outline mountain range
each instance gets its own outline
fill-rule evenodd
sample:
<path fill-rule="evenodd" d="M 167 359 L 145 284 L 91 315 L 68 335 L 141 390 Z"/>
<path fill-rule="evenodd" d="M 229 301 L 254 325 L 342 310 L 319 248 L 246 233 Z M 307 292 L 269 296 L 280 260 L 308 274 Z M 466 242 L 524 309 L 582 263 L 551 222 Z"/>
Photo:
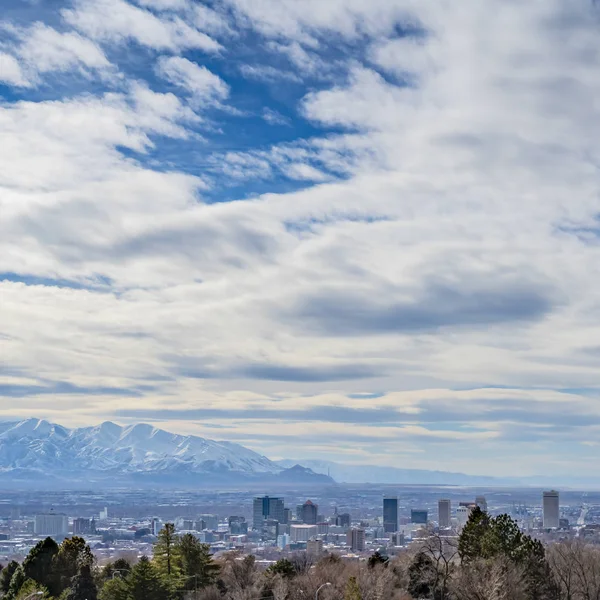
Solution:
<path fill-rule="evenodd" d="M 123 427 L 108 421 L 97 426 L 70 429 L 44 420 L 29 419 L 18 422 L 0 422 L 0 484 L 5 487 L 33 487 L 91 488 L 109 485 L 113 487 L 128 486 L 151 487 L 155 486 L 200 487 L 209 485 L 244 486 L 255 484 L 333 484 L 333 479 L 296 464 L 284 467 L 253 451 L 235 443 L 205 439 L 197 436 L 173 434 L 146 424 L 139 424 Z"/>

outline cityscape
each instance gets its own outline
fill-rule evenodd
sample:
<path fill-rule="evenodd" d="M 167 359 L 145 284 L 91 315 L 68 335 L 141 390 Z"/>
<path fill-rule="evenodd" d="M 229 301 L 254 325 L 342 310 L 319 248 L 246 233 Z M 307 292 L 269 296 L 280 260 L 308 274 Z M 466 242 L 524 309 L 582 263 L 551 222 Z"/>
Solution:
<path fill-rule="evenodd" d="M 178 535 L 190 533 L 209 547 L 214 556 L 234 551 L 244 555 L 253 555 L 265 568 L 283 557 L 305 552 L 314 558 L 327 553 L 339 555 L 343 560 L 360 561 L 377 552 L 389 557 L 418 547 L 429 536 L 435 534 L 450 540 L 458 536 L 476 507 L 493 515 L 508 514 L 517 522 L 522 531 L 546 543 L 577 539 L 600 544 L 600 493 L 525 489 L 483 489 L 403 486 L 373 489 L 365 486 L 336 486 L 314 490 L 311 498 L 304 498 L 305 490 L 287 490 L 286 494 L 256 496 L 248 492 L 231 491 L 194 493 L 187 491 L 139 492 L 115 490 L 106 494 L 88 492 L 8 493 L 0 505 L 0 562 L 23 559 L 36 543 L 49 535 L 57 541 L 74 536 L 84 537 L 101 565 L 122 557 L 134 561 L 145 555 L 152 555 L 153 544 L 165 523 L 172 522 Z"/>

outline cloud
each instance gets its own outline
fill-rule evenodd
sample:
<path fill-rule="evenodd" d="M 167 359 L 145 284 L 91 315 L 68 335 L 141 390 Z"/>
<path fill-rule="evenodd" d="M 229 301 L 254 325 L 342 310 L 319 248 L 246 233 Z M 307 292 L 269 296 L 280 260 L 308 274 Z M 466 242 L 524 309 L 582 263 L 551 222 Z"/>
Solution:
<path fill-rule="evenodd" d="M 123 0 L 77 0 L 73 9 L 63 9 L 62 16 L 68 24 L 95 40 L 103 42 L 123 42 L 127 40 L 134 40 L 141 45 L 156 49 L 178 50 L 183 49 L 198 49 L 208 52 L 215 52 L 221 49 L 220 44 L 203 32 L 189 25 L 180 17 L 169 14 L 160 17 L 147 10 L 135 6 Z"/>
<path fill-rule="evenodd" d="M 290 126 L 290 120 L 285 117 L 278 112 L 268 107 L 264 107 L 262 114 L 262 118 L 271 125 L 279 125 Z"/>
<path fill-rule="evenodd" d="M 223 80 L 206 68 L 181 57 L 161 57 L 157 64 L 157 73 L 173 84 L 187 91 L 191 96 L 193 104 L 198 105 L 209 102 L 223 100 L 229 95 L 229 89 Z"/>
<path fill-rule="evenodd" d="M 28 87 L 32 84 L 26 78 L 20 65 L 16 58 L 6 53 L 0 52 L 0 82 L 13 86 L 22 87 Z"/>

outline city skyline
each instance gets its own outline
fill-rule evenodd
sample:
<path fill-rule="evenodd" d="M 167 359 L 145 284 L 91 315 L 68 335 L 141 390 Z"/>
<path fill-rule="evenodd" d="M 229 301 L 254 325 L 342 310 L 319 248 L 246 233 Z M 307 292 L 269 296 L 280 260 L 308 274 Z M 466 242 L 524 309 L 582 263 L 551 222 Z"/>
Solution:
<path fill-rule="evenodd" d="M 0 420 L 39 418 L 73 427 L 112 421 L 126 425 L 144 422 L 168 431 L 237 443 L 270 457 L 310 460 L 523 478 L 552 472 L 559 484 L 568 477 L 588 477 L 597 463 L 600 406 L 597 380 L 600 180 L 596 159 L 600 109 L 598 3 L 585 0 L 526 3 L 466 0 L 459 4 L 405 0 L 57 0 L 49 2 L 2 1 L 0 64 L 0 356 Z"/>

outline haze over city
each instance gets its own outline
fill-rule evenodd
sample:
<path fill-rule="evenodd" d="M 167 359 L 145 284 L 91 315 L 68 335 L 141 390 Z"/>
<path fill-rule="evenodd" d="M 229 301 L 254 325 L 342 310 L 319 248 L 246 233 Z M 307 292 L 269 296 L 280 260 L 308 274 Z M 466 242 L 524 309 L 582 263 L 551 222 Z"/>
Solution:
<path fill-rule="evenodd" d="M 365 0 L 51 0 L 3 0 L 0 18 L 0 421 L 14 423 L 38 418 L 70 428 L 95 427 L 107 421 L 126 427 L 142 423 L 171 432 L 240 444 L 271 460 L 316 461 L 452 472 L 479 476 L 595 480 L 600 427 L 598 392 L 600 253 L 598 244 L 600 43 L 597 3 L 586 0 L 536 2 Z"/>

